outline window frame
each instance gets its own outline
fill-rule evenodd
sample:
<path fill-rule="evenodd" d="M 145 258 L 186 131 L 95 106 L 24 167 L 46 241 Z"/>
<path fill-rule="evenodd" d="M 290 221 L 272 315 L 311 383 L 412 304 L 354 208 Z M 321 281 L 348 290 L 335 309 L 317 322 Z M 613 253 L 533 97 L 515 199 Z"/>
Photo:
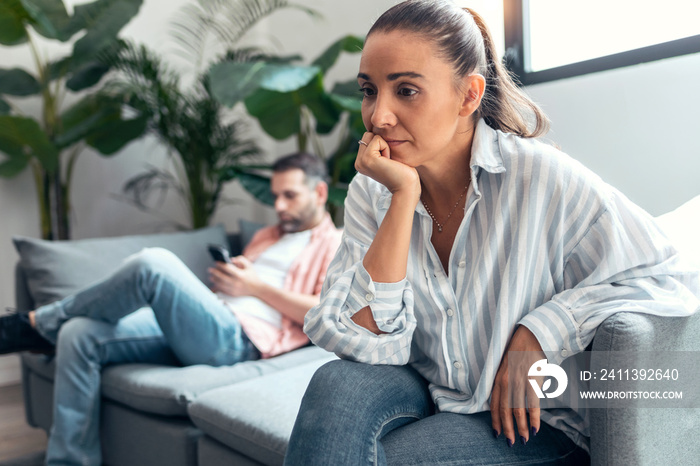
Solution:
<path fill-rule="evenodd" d="M 671 41 L 583 61 L 539 71 L 526 71 L 524 65 L 524 56 L 526 39 L 525 34 L 525 16 L 530 0 L 504 0 L 504 15 L 505 51 L 504 60 L 507 66 L 516 76 L 522 85 L 530 85 L 579 76 L 673 57 L 696 53 L 700 53 L 700 34 Z"/>

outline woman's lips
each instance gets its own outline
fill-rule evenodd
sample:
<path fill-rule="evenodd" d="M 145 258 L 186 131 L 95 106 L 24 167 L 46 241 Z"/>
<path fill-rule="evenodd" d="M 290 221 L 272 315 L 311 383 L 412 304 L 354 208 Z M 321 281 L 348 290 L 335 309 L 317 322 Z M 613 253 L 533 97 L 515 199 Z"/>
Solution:
<path fill-rule="evenodd" d="M 393 140 L 385 139 L 385 142 L 391 147 L 396 147 L 404 143 L 406 141 L 400 140 Z"/>

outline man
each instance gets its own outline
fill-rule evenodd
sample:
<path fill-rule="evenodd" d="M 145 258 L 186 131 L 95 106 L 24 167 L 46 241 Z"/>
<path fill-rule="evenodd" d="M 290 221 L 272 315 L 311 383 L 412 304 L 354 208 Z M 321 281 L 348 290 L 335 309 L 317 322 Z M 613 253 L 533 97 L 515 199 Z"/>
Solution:
<path fill-rule="evenodd" d="M 56 359 L 54 418 L 47 450 L 47 464 L 100 464 L 100 447 L 97 429 L 100 398 L 100 371 L 104 365 L 133 362 L 183 365 L 206 364 L 217 366 L 277 355 L 297 348 L 309 342 L 302 330 L 305 313 L 318 302 L 327 267 L 340 243 L 340 235 L 324 208 L 328 194 L 324 162 L 311 155 L 300 153 L 279 159 L 273 166 L 271 188 L 279 223 L 258 232 L 242 255 L 228 263 L 218 262 L 209 270 L 212 288 L 208 288 L 173 254 L 161 248 L 146 249 L 126 259 L 113 275 L 73 295 L 26 314 L 12 314 L 0 318 L 0 354 L 26 350 L 45 350 L 55 343 Z"/>

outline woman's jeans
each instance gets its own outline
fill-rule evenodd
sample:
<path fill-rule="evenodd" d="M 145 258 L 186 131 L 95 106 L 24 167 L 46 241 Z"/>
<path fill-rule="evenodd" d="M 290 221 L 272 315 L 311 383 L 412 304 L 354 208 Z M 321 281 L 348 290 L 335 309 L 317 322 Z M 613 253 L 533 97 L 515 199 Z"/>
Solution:
<path fill-rule="evenodd" d="M 37 309 L 36 316 L 37 331 L 56 344 L 56 368 L 54 392 L 54 413 L 47 451 L 47 464 L 100 465 L 101 459 L 99 428 L 101 370 L 105 365 L 135 362 L 175 365 L 205 364 L 219 366 L 259 358 L 259 353 L 247 338 L 234 315 L 175 255 L 164 249 L 151 248 L 127 258 L 117 271 L 108 278 L 62 300 Z"/>
<path fill-rule="evenodd" d="M 503 435 L 496 440 L 492 433 L 490 411 L 474 414 L 435 413 L 427 382 L 414 370 L 407 366 L 376 366 L 340 360 L 331 362 L 321 367 L 314 376 L 305 394 L 292 434 L 285 460 L 286 466 L 365 465 L 551 465 L 559 464 L 576 465 L 589 463 L 588 454 L 572 442 L 564 433 L 543 423 L 536 436 L 531 436 L 526 446 L 519 443 L 509 448 Z"/>

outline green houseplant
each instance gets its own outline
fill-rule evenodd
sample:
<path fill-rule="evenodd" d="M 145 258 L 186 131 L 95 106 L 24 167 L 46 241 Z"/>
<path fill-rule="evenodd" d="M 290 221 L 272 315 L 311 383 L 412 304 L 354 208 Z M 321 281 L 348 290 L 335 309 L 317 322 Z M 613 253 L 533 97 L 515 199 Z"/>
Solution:
<path fill-rule="evenodd" d="M 362 51 L 363 39 L 353 36 L 346 36 L 335 42 L 309 65 L 298 64 L 298 59 L 282 63 L 271 59 L 247 63 L 225 61 L 212 67 L 209 75 L 213 95 L 228 107 L 243 102 L 249 114 L 256 118 L 268 135 L 278 140 L 296 136 L 298 150 L 305 151 L 311 145 L 314 153 L 327 161 L 331 178 L 330 207 L 333 212 L 343 205 L 349 181 L 355 173 L 354 162 L 357 149 L 357 141 L 365 131 L 361 116 L 361 97 L 355 80 L 337 84 L 330 91 L 325 89 L 324 80 L 326 73 L 337 61 L 342 52 L 355 53 Z M 335 148 L 326 154 L 318 136 L 331 133 L 335 128 L 339 131 Z M 264 202 L 271 202 L 259 189 L 259 199 Z"/>
<path fill-rule="evenodd" d="M 0 45 L 17 46 L 28 44 L 35 66 L 34 74 L 19 68 L 10 69 L 0 68 L 0 177 L 15 177 L 30 166 L 33 173 L 38 201 L 42 237 L 48 239 L 66 239 L 70 237 L 70 190 L 74 165 L 86 145 L 103 155 L 113 155 L 130 141 L 143 133 L 146 121 L 143 117 L 123 118 L 120 95 L 104 95 L 93 90 L 110 68 L 97 58 L 103 53 L 116 50 L 122 45 L 115 37 L 140 9 L 142 0 L 99 0 L 75 7 L 70 16 L 61 0 L 0 0 Z M 74 41 L 69 55 L 54 59 L 43 56 L 39 50 L 38 37 L 70 44 L 79 33 L 85 33 Z M 17 101 L 27 96 L 39 96 L 41 100 L 41 115 L 38 119 L 25 114 Z M 65 105 L 70 98 L 72 105 Z"/>
<path fill-rule="evenodd" d="M 236 46 L 241 37 L 264 17 L 282 8 L 296 8 L 314 16 L 313 11 L 284 0 L 240 0 L 236 1 L 201 0 L 185 6 L 173 24 L 174 37 L 189 63 L 195 64 L 193 72 L 198 76 L 190 86 L 182 86 L 183 77 L 174 71 L 155 53 L 143 46 L 127 43 L 114 56 L 105 56 L 105 61 L 120 71 L 119 78 L 109 85 L 117 95 L 127 96 L 126 102 L 131 111 L 148 119 L 150 131 L 168 148 L 174 163 L 174 170 L 169 170 L 152 167 L 128 181 L 124 187 L 125 198 L 141 209 L 152 212 L 157 210 L 152 201 L 162 197 L 153 195 L 174 189 L 184 201 L 190 215 L 190 225 L 177 225 L 182 228 L 190 227 L 197 228 L 207 225 L 221 200 L 222 189 L 225 184 L 236 179 L 253 192 L 262 189 L 252 170 L 259 168 L 254 163 L 260 151 L 253 141 L 242 136 L 246 129 L 245 120 L 239 116 L 232 116 L 213 95 L 209 76 L 204 72 L 208 67 L 221 61 L 254 62 L 265 60 L 288 61 L 289 58 L 267 56 L 257 48 Z M 213 43 L 218 45 L 224 50 L 207 61 L 208 46 Z"/>

